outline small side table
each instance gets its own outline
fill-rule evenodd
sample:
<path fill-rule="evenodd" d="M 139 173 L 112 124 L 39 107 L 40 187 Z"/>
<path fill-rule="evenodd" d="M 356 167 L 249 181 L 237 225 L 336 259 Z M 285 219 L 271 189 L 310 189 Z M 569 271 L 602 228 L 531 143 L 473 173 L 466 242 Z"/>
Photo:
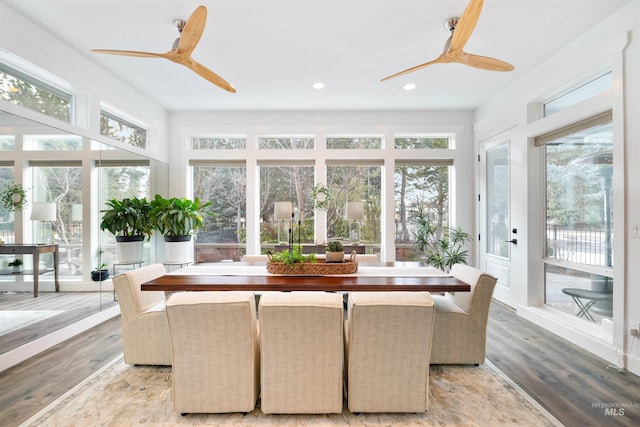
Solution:
<path fill-rule="evenodd" d="M 135 261 L 124 261 L 126 262 L 117 261 L 113 263 L 113 277 L 117 276 L 116 275 L 116 270 L 118 266 L 131 266 L 130 270 L 131 269 L 135 269 L 141 267 L 144 262 L 144 260 L 137 260 Z M 114 288 L 114 301 L 117 301 L 117 299 L 115 291 L 115 286 Z"/>
<path fill-rule="evenodd" d="M 584 317 L 593 322 L 595 321 L 589 311 L 594 304 L 598 301 L 606 300 L 612 298 L 612 293 L 606 293 L 578 288 L 563 288 L 562 292 L 572 297 L 579 309 L 578 313 L 575 315 L 578 317 Z"/>

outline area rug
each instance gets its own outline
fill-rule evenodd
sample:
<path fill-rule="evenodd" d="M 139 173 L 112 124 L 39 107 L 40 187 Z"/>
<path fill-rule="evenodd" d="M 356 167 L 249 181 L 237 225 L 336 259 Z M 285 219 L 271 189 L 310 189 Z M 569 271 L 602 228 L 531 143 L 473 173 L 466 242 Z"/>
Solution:
<path fill-rule="evenodd" d="M 54 316 L 63 312 L 65 310 L 0 310 L 0 336 L 4 335 L 24 327 L 38 322 L 50 317 Z"/>
<path fill-rule="evenodd" d="M 559 422 L 507 378 L 489 362 L 479 366 L 432 366 L 430 373 L 430 408 L 428 412 L 416 414 L 353 414 L 345 408 L 341 414 L 323 415 L 266 415 L 261 412 L 258 404 L 255 410 L 248 414 L 196 414 L 183 416 L 174 412 L 171 399 L 171 367 L 146 367 L 125 365 L 120 356 L 109 364 L 25 422 L 20 426 L 131 426 L 140 425 L 151 426 L 200 425 L 271 426 L 455 426 L 562 426 Z"/>

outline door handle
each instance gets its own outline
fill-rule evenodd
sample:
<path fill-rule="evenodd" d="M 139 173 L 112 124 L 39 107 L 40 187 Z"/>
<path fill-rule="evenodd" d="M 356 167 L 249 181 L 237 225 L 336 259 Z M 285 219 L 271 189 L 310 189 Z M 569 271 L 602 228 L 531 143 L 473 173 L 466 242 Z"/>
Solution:
<path fill-rule="evenodd" d="M 505 242 L 510 243 L 517 245 L 518 242 L 517 239 L 513 238 L 515 239 L 505 241 Z"/>

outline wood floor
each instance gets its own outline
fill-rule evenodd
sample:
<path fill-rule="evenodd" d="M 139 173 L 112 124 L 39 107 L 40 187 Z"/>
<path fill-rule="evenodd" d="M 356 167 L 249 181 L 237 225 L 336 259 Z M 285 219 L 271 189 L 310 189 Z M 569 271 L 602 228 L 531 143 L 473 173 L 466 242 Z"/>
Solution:
<path fill-rule="evenodd" d="M 605 415 L 604 408 L 596 408 L 593 404 L 640 404 L 640 377 L 626 372 L 616 372 L 607 369 L 608 363 L 520 318 L 512 310 L 494 302 L 491 310 L 488 331 L 487 358 L 563 423 L 568 426 L 640 426 L 640 408 L 627 408 L 623 415 Z M 16 426 L 108 362 L 121 351 L 121 338 L 120 319 L 117 317 L 12 368 L 0 373 L 0 426 Z"/>
<path fill-rule="evenodd" d="M 19 293 L 0 293 L 0 310 L 64 310 L 64 312 L 49 318 L 45 321 L 30 325 L 4 335 L 0 335 L 0 354 L 13 350 L 27 343 L 70 325 L 117 304 L 114 300 L 112 292 L 40 292 L 38 297 L 34 298 L 32 292 L 21 292 Z"/>

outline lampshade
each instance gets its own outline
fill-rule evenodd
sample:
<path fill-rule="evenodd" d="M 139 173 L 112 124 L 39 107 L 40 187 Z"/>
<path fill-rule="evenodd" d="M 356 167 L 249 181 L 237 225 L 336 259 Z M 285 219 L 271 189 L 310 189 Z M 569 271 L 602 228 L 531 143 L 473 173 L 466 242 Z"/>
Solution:
<path fill-rule="evenodd" d="M 284 220 L 291 219 L 293 211 L 293 206 L 291 202 L 286 201 L 274 202 L 274 220 Z"/>
<path fill-rule="evenodd" d="M 82 208 L 82 204 L 72 204 L 71 209 L 71 221 L 75 221 L 77 222 L 82 221 L 82 214 L 83 216 Z"/>
<path fill-rule="evenodd" d="M 33 202 L 32 205 L 31 215 L 30 220 L 50 221 L 56 221 L 56 203 L 51 203 Z"/>
<path fill-rule="evenodd" d="M 349 220 L 364 220 L 365 217 L 364 212 L 364 202 L 347 202 L 345 209 L 345 218 Z"/>

